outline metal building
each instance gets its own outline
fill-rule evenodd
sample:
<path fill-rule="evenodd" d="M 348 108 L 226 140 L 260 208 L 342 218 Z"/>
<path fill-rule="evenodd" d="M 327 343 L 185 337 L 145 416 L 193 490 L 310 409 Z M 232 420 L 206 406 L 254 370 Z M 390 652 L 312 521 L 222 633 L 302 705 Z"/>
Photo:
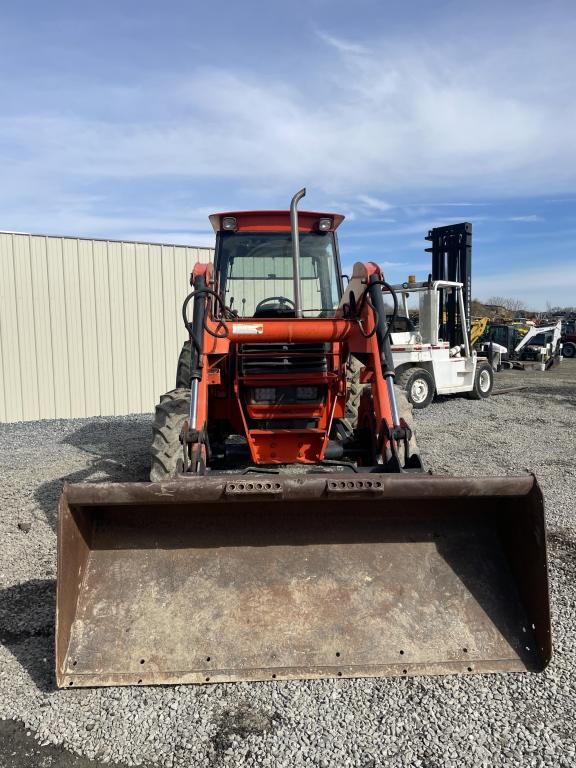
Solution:
<path fill-rule="evenodd" d="M 195 261 L 209 262 L 213 255 L 212 249 L 181 246 L 0 232 L 0 422 L 140 413 L 152 411 L 160 394 L 174 387 L 175 369 L 179 350 L 186 336 L 180 312 L 182 302 L 189 289 L 189 276 Z"/>

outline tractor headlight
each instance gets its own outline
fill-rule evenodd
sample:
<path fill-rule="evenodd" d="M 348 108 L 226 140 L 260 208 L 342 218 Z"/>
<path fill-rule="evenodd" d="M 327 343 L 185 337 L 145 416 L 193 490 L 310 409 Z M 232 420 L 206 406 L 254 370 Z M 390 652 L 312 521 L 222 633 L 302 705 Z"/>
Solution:
<path fill-rule="evenodd" d="M 324 232 L 328 231 L 331 229 L 332 225 L 332 220 L 329 218 L 321 218 L 318 222 L 318 227 L 319 231 Z"/>
<path fill-rule="evenodd" d="M 300 386 L 296 388 L 296 396 L 298 400 L 313 401 L 318 400 L 318 388 L 310 386 Z"/>
<path fill-rule="evenodd" d="M 276 398 L 276 388 L 272 387 L 261 387 L 257 388 L 254 388 L 254 402 L 275 402 Z"/>

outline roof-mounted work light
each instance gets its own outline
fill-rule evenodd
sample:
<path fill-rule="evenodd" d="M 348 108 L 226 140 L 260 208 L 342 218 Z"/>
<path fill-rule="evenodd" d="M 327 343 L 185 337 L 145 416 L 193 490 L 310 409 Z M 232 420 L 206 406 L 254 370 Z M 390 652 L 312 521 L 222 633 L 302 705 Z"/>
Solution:
<path fill-rule="evenodd" d="M 222 229 L 228 231 L 235 231 L 237 227 L 237 221 L 235 217 L 227 216 L 228 217 L 223 217 L 222 222 Z"/>

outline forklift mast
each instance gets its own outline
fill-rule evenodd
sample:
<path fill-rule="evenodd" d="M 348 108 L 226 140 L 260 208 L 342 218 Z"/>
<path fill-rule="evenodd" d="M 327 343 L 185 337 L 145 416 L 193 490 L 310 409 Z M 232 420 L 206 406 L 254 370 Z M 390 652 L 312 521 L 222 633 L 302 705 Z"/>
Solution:
<path fill-rule="evenodd" d="M 431 247 L 424 249 L 432 255 L 432 281 L 442 280 L 462 283 L 466 326 L 465 331 L 469 339 L 470 329 L 472 228 L 472 223 L 465 222 L 431 229 L 425 239 L 431 243 Z M 463 331 L 456 293 L 445 289 L 439 289 L 439 337 L 450 342 L 451 347 L 464 343 Z"/>

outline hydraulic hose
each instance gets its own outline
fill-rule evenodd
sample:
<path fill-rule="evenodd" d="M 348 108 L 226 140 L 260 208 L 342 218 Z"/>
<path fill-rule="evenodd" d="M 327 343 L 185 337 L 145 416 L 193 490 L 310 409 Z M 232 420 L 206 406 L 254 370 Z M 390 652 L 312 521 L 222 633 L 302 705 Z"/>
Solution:
<path fill-rule="evenodd" d="M 394 428 L 400 427 L 400 420 L 394 387 L 395 370 L 390 342 L 390 334 L 397 315 L 398 305 L 396 294 L 390 285 L 385 281 L 372 276 L 367 287 L 367 291 L 377 313 L 375 319 L 382 374 L 386 383 Z M 381 286 L 387 288 L 392 294 L 394 302 L 394 308 L 391 321 L 386 322 L 386 310 L 382 294 Z"/>
<path fill-rule="evenodd" d="M 220 295 L 215 291 L 206 287 L 196 289 L 188 294 L 184 301 L 182 308 L 182 315 L 185 327 L 195 342 L 197 341 L 194 336 L 192 326 L 188 319 L 187 313 L 187 309 L 190 302 L 194 297 L 202 295 L 209 295 L 214 297 L 221 310 L 223 316 L 227 315 L 232 315 L 232 311 L 224 303 Z M 225 338 L 229 336 L 229 329 L 223 317 L 219 321 L 217 328 L 222 327 L 224 332 L 220 333 L 214 332 L 209 328 L 204 319 L 203 328 L 208 334 L 216 338 Z"/>
<path fill-rule="evenodd" d="M 366 338 L 371 338 L 376 332 L 379 322 L 379 313 L 373 302 L 371 301 L 369 291 L 371 286 L 375 285 L 379 285 L 385 288 L 391 294 L 393 302 L 393 310 L 390 322 L 386 323 L 386 329 L 381 342 L 386 342 L 390 335 L 393 326 L 398 315 L 398 299 L 395 291 L 390 284 L 383 280 L 372 280 L 362 295 L 359 305 L 359 314 L 365 303 L 370 306 L 374 314 L 374 328 L 370 333 L 366 334 L 360 325 L 361 334 Z"/>

